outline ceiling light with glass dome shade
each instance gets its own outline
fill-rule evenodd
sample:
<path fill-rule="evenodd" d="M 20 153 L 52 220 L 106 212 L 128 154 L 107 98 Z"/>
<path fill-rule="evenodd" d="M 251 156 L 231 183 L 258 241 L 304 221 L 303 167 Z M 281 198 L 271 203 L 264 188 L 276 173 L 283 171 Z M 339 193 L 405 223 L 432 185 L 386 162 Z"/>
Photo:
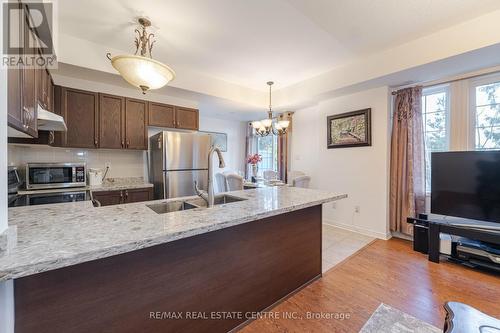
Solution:
<path fill-rule="evenodd" d="M 275 82 L 270 81 L 266 83 L 269 85 L 269 105 L 268 118 L 263 120 L 257 121 L 253 121 L 251 124 L 254 129 L 256 134 L 263 137 L 271 134 L 278 135 L 283 135 L 287 133 L 287 128 L 289 127 L 290 121 L 288 120 L 281 120 L 275 121 L 273 120 L 272 101 L 272 86 Z"/>
<path fill-rule="evenodd" d="M 154 38 L 154 34 L 148 34 L 146 28 L 151 26 L 151 22 L 145 18 L 139 18 L 138 22 L 142 27 L 134 31 L 137 35 L 135 41 L 136 50 L 134 55 L 120 55 L 112 57 L 110 53 L 107 53 L 107 57 L 111 62 L 112 65 L 127 82 L 136 87 L 141 89 L 144 95 L 149 89 L 159 89 L 175 78 L 175 72 L 168 66 L 152 58 L 151 52 L 155 42 Z"/>

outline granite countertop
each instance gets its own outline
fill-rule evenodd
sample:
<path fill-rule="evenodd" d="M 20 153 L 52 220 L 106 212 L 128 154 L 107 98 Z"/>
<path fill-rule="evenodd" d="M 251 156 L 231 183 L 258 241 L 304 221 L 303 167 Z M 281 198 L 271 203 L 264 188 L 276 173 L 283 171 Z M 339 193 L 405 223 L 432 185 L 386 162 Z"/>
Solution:
<path fill-rule="evenodd" d="M 64 191 L 67 192 L 89 190 L 93 192 L 132 189 L 149 188 L 155 186 L 151 183 L 144 181 L 143 177 L 128 177 L 126 178 L 106 178 L 104 182 L 100 185 L 92 186 L 88 185 L 84 187 L 75 187 L 51 189 L 25 190 L 19 190 L 18 193 L 19 195 L 30 194 L 53 193 Z"/>
<path fill-rule="evenodd" d="M 118 190 L 146 188 L 153 187 L 153 184 L 144 181 L 143 177 L 130 177 L 128 178 L 107 178 L 101 185 L 93 186 L 88 186 L 88 189 L 93 192 L 104 191 L 109 191 Z"/>
<path fill-rule="evenodd" d="M 80 202 L 9 208 L 9 225 L 17 227 L 17 243 L 8 250 L 0 254 L 0 281 L 17 278 L 132 251 L 264 218 L 345 198 L 347 195 L 300 188 L 281 186 L 231 192 L 232 196 L 249 199 L 210 208 L 201 208 L 162 214 L 156 213 L 146 205 L 181 199 L 160 200 L 103 207 L 93 207 L 89 201 Z"/>

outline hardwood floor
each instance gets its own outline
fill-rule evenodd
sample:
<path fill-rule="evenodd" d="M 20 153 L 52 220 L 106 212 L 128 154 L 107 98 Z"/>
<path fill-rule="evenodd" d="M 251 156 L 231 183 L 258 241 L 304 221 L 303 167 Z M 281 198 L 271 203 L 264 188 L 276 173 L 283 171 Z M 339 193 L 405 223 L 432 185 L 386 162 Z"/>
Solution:
<path fill-rule="evenodd" d="M 444 322 L 445 314 L 443 307 L 445 301 L 456 301 L 466 303 L 494 317 L 500 317 L 500 277 L 446 262 L 438 264 L 428 262 L 426 256 L 413 251 L 410 242 L 397 239 L 392 239 L 388 241 L 376 240 L 346 260 L 324 274 L 322 278 L 270 310 L 275 318 L 261 318 L 244 327 L 240 332 L 248 333 L 267 332 L 358 332 L 380 303 L 384 303 L 441 328 Z M 343 313 L 351 315 L 349 319 L 306 319 L 307 312 L 319 314 Z M 290 319 L 283 316 L 301 316 L 303 319 Z"/>

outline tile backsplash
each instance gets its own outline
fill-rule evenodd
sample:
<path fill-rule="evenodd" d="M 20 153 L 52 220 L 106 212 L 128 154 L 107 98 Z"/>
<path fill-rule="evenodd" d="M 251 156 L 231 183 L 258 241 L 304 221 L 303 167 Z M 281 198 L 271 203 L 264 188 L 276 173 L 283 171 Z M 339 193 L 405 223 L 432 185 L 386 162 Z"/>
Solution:
<path fill-rule="evenodd" d="M 88 168 L 104 168 L 106 163 L 110 163 L 111 166 L 107 176 L 112 178 L 131 177 L 147 177 L 147 167 L 146 152 L 141 151 L 123 150 L 104 150 L 57 148 L 44 146 L 9 144 L 8 151 L 8 161 L 9 165 L 24 167 L 26 163 L 31 162 L 47 163 L 48 162 L 78 162 L 82 161 L 86 162 Z"/>

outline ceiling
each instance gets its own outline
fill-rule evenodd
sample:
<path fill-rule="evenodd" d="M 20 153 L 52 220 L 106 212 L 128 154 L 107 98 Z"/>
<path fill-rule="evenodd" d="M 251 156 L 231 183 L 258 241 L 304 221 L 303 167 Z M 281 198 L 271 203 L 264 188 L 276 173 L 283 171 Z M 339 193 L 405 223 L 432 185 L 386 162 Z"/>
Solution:
<path fill-rule="evenodd" d="M 153 57 L 170 65 L 175 70 L 185 69 L 242 86 L 263 91 L 267 88 L 265 82 L 271 79 L 277 82 L 276 90 L 321 74 L 365 56 L 388 49 L 500 8 L 500 0 L 269 0 L 106 0 L 66 1 L 58 1 L 58 20 L 59 32 L 111 48 L 130 52 L 134 51 L 133 41 L 135 25 L 133 20 L 140 15 L 152 19 L 157 41 L 153 50 Z"/>

